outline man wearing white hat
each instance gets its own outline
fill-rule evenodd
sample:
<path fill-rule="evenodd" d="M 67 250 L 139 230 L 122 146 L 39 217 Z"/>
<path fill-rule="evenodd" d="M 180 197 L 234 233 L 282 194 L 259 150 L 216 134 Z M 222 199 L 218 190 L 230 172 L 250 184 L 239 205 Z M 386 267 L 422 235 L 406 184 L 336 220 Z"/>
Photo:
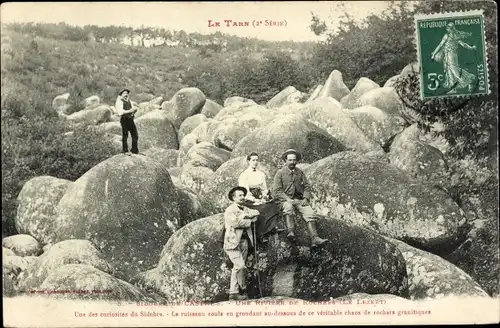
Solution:
<path fill-rule="evenodd" d="M 231 189 L 228 194 L 229 200 L 233 202 L 224 212 L 224 221 L 225 231 L 223 248 L 233 265 L 231 272 L 229 295 L 229 300 L 243 300 L 248 298 L 246 284 L 246 267 L 245 263 L 248 253 L 249 243 L 253 245 L 255 243 L 250 225 L 258 219 L 259 213 L 257 210 L 248 208 L 244 206 L 247 192 L 246 188 L 238 186 Z"/>
<path fill-rule="evenodd" d="M 119 117 L 120 115 L 120 122 L 122 129 L 122 143 L 123 153 L 128 153 L 128 142 L 127 142 L 129 131 L 132 138 L 132 145 L 131 152 L 138 155 L 138 132 L 134 120 L 134 115 L 137 110 L 133 106 L 129 98 L 130 89 L 122 89 L 119 93 L 115 105 L 116 112 Z"/>
<path fill-rule="evenodd" d="M 281 208 L 285 217 L 288 231 L 287 238 L 291 241 L 295 241 L 294 226 L 294 217 L 295 211 L 298 211 L 306 222 L 311 239 L 311 245 L 314 247 L 322 244 L 328 241 L 319 237 L 316 228 L 316 219 L 315 214 L 310 205 L 310 187 L 305 175 L 300 169 L 296 167 L 297 162 L 301 159 L 300 153 L 293 149 L 289 149 L 283 153 L 282 158 L 286 164 L 275 174 L 273 183 L 274 195 Z"/>

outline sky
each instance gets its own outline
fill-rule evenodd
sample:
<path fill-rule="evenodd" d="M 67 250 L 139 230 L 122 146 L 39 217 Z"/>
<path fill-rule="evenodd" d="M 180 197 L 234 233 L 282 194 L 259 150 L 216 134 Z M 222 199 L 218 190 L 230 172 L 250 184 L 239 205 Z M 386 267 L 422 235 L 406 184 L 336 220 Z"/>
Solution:
<path fill-rule="evenodd" d="M 254 2 L 154 2 L 86 2 L 58 3 L 54 2 L 38 3 L 2 3 L 1 8 L 1 14 L 0 19 L 2 23 L 25 22 L 65 23 L 77 26 L 91 25 L 106 26 L 111 25 L 133 27 L 159 27 L 171 30 L 183 30 L 189 33 L 194 32 L 209 34 L 217 31 L 242 37 L 253 37 L 273 41 L 287 40 L 300 41 L 314 41 L 319 39 L 309 28 L 311 21 L 311 12 L 317 14 L 321 19 L 326 21 L 329 27 L 334 29 L 343 13 L 339 8 L 340 1 L 306 1 L 296 2 L 276 1 Z M 345 1 L 344 8 L 356 19 L 361 19 L 373 13 L 377 14 L 389 6 L 389 1 Z M 227 27 L 224 20 L 229 20 L 241 22 L 248 22 L 249 26 Z M 266 26 L 266 20 L 280 23 L 286 26 Z M 215 26 L 209 27 L 209 20 L 221 22 L 219 27 Z"/>

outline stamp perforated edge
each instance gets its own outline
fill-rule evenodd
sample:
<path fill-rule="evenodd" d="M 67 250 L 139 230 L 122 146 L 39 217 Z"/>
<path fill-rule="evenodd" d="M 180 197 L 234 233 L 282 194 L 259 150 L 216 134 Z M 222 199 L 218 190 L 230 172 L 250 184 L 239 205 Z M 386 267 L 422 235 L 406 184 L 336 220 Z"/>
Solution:
<path fill-rule="evenodd" d="M 455 11 L 451 12 L 447 11 L 443 12 L 427 14 L 414 14 L 414 37 L 415 47 L 417 51 L 417 62 L 419 69 L 419 76 L 420 100 L 424 101 L 441 98 L 465 98 L 467 99 L 490 95 L 491 93 L 490 77 L 489 72 L 490 62 L 487 49 L 484 10 L 482 9 L 476 9 L 478 10 L 460 11 Z M 482 17 L 482 33 L 484 56 L 486 67 L 485 74 L 487 77 L 487 92 L 479 94 L 469 95 L 458 94 L 456 95 L 444 95 L 424 98 L 423 91 L 422 66 L 421 60 L 420 37 L 418 31 L 418 24 L 419 20 L 427 19 L 440 18 L 459 17 L 476 16 L 479 15 Z"/>

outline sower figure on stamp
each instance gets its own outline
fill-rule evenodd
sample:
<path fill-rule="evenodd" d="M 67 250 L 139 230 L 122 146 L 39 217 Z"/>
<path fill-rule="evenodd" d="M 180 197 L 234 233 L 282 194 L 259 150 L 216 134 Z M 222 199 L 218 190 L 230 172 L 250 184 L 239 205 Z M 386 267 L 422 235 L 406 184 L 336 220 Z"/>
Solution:
<path fill-rule="evenodd" d="M 127 142 L 129 131 L 132 138 L 132 145 L 131 152 L 138 155 L 138 132 L 134 120 L 134 115 L 137 110 L 138 109 L 134 108 L 129 98 L 130 90 L 126 89 L 122 89 L 119 93 L 115 105 L 116 112 L 119 117 L 120 115 L 120 122 L 122 129 L 122 152 L 128 154 L 128 142 Z"/>
<path fill-rule="evenodd" d="M 248 254 L 249 244 L 253 245 L 254 242 L 251 227 L 252 222 L 257 221 L 259 214 L 258 210 L 251 209 L 244 206 L 245 202 L 245 197 L 247 192 L 244 187 L 239 186 L 232 188 L 229 192 L 228 197 L 233 203 L 225 210 L 224 217 L 225 230 L 224 237 L 224 250 L 233 264 L 231 274 L 229 296 L 229 300 L 243 300 L 248 298 L 246 288 L 246 266 L 245 262 Z"/>
<path fill-rule="evenodd" d="M 311 239 L 311 247 L 320 245 L 328 241 L 319 237 L 316 228 L 316 221 L 315 214 L 309 203 L 311 197 L 309 184 L 304 173 L 296 167 L 297 162 L 301 159 L 300 153 L 293 149 L 289 149 L 281 156 L 285 164 L 275 175 L 273 184 L 274 194 L 277 201 L 280 205 L 286 220 L 287 230 L 287 237 L 291 242 L 295 241 L 294 227 L 295 227 L 294 217 L 295 211 L 299 212 L 306 222 Z"/>

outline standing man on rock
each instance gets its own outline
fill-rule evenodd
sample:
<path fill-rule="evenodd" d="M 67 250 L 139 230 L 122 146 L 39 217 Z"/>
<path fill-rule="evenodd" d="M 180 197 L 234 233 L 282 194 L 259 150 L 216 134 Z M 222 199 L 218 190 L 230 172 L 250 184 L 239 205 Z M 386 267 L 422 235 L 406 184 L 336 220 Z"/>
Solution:
<path fill-rule="evenodd" d="M 257 221 L 259 214 L 258 210 L 251 209 L 244 206 L 245 202 L 245 197 L 248 191 L 243 187 L 239 186 L 231 189 L 228 194 L 228 198 L 233 202 L 225 211 L 224 216 L 225 231 L 224 240 L 224 250 L 233 264 L 231 275 L 229 295 L 229 300 L 241 300 L 248 299 L 246 284 L 246 266 L 245 262 L 248 254 L 248 242 L 254 243 L 251 227 L 252 222 Z"/>
<path fill-rule="evenodd" d="M 128 89 L 122 89 L 119 93 L 115 105 L 116 112 L 119 117 L 120 115 L 120 122 L 122 129 L 122 141 L 123 153 L 128 154 L 128 142 L 127 142 L 129 131 L 132 138 L 132 145 L 131 152 L 138 155 L 138 132 L 134 120 L 134 115 L 137 110 L 138 109 L 134 108 L 129 98 L 130 90 Z"/>
<path fill-rule="evenodd" d="M 274 195 L 285 217 L 288 231 L 287 237 L 291 242 L 295 242 L 294 226 L 294 217 L 295 211 L 299 212 L 307 224 L 308 230 L 311 237 L 311 247 L 320 245 L 328 241 L 319 237 L 316 228 L 316 221 L 315 214 L 310 205 L 310 186 L 303 171 L 296 167 L 297 162 L 301 159 L 300 153 L 293 149 L 289 149 L 283 153 L 282 158 L 286 164 L 276 173 L 273 183 Z"/>

